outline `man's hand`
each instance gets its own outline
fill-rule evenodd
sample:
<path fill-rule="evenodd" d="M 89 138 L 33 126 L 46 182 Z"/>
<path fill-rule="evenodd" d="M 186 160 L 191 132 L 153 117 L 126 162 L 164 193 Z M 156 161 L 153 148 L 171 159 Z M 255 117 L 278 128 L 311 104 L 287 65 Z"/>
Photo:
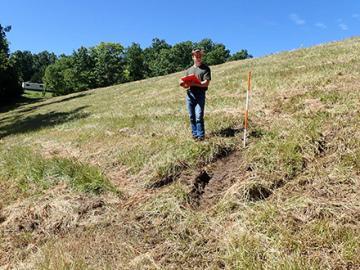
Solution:
<path fill-rule="evenodd" d="M 187 83 L 186 83 L 180 79 L 179 80 L 179 85 L 184 88 L 188 88 L 191 86 Z"/>

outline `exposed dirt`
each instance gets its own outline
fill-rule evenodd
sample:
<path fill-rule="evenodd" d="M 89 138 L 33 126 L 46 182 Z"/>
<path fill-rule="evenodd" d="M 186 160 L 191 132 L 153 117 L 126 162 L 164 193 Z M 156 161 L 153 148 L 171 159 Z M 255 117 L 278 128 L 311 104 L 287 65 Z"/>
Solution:
<path fill-rule="evenodd" d="M 204 210 L 216 204 L 223 196 L 228 189 L 237 181 L 244 178 L 247 172 L 241 156 L 241 151 L 238 150 L 202 168 L 197 171 L 185 172 L 180 176 L 179 181 L 188 185 L 190 190 L 188 196 L 189 204 L 193 207 L 199 210 Z"/>

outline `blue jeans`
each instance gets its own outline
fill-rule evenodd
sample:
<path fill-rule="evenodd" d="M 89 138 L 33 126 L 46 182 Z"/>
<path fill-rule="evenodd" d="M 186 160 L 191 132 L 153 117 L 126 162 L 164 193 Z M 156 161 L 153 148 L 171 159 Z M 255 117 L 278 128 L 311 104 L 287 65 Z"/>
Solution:
<path fill-rule="evenodd" d="M 206 94 L 205 91 L 193 91 L 189 90 L 187 91 L 186 102 L 187 108 L 189 113 L 191 129 L 192 131 L 192 136 L 198 138 L 204 138 L 205 134 L 204 122 L 204 118 L 205 98 Z"/>

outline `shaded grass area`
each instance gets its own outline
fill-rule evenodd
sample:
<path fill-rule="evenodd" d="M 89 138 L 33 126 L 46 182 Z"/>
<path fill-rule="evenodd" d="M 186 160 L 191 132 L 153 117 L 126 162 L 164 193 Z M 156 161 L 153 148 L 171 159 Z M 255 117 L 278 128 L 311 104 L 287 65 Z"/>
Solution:
<path fill-rule="evenodd" d="M 21 97 L 15 101 L 14 101 L 9 104 L 3 105 L 5 104 L 1 104 L 0 111 L 0 113 L 3 113 L 8 112 L 22 106 L 37 102 L 42 100 L 42 98 L 38 97 L 27 96 L 23 96 Z"/>

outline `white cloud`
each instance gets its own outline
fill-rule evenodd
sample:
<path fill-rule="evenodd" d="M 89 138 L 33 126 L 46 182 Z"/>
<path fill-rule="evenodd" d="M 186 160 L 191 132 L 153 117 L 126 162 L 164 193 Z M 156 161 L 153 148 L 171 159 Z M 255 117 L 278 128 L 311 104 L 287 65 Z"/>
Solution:
<path fill-rule="evenodd" d="M 292 20 L 295 24 L 299 25 L 303 25 L 307 22 L 306 21 L 300 18 L 297 14 L 293 13 L 289 15 L 290 20 Z"/>
<path fill-rule="evenodd" d="M 318 22 L 314 25 L 319 28 L 326 29 L 327 27 L 324 23 L 320 22 Z"/>
<path fill-rule="evenodd" d="M 340 23 L 338 26 L 343 30 L 345 31 L 348 30 L 348 26 L 344 23 Z"/>

